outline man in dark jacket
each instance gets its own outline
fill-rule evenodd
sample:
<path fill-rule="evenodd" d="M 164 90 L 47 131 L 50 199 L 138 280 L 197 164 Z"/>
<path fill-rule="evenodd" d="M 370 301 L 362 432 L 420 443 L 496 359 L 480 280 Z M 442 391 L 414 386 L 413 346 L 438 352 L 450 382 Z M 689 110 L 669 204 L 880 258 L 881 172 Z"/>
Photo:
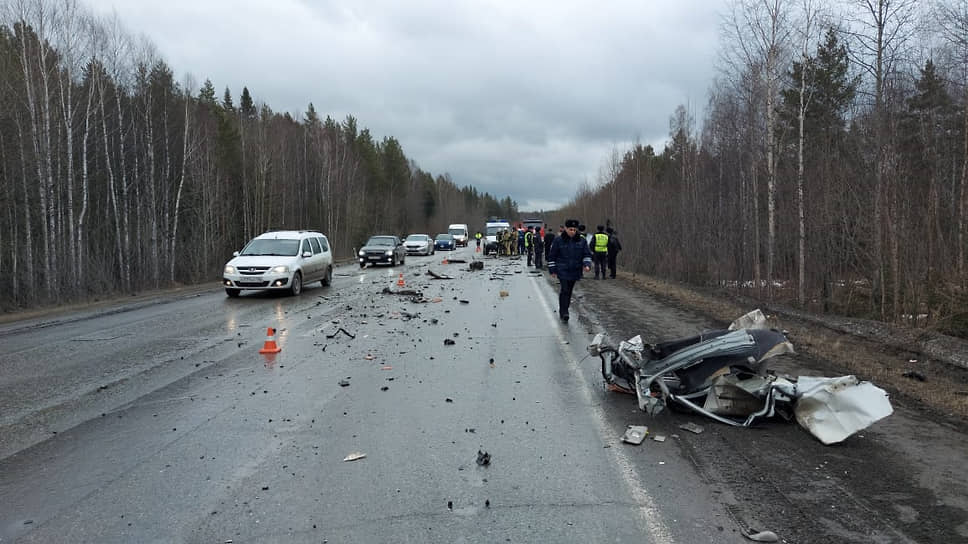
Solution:
<path fill-rule="evenodd" d="M 569 322 L 569 309 L 572 293 L 575 283 L 581 279 L 583 269 L 586 273 L 591 270 L 592 258 L 586 239 L 578 234 L 579 221 L 570 218 L 565 224 L 565 231 L 553 241 L 549 256 L 548 265 L 550 275 L 558 277 L 560 283 L 559 302 L 559 315 L 562 322 Z"/>
<path fill-rule="evenodd" d="M 534 258 L 535 268 L 539 269 L 543 268 L 543 259 L 545 251 L 544 242 L 539 230 L 536 230 L 533 235 L 534 251 Z"/>
<path fill-rule="evenodd" d="M 608 248 L 607 255 L 608 267 L 610 274 L 610 278 L 615 279 L 616 277 L 616 264 L 617 254 L 623 249 L 616 232 L 612 227 L 609 227 L 605 230 L 608 235 Z"/>
<path fill-rule="evenodd" d="M 544 246 L 545 256 L 545 261 L 550 261 L 550 251 L 552 244 L 556 237 L 556 234 L 545 224 Z M 563 231 L 564 227 L 560 225 L 559 228 L 559 232 Z"/>

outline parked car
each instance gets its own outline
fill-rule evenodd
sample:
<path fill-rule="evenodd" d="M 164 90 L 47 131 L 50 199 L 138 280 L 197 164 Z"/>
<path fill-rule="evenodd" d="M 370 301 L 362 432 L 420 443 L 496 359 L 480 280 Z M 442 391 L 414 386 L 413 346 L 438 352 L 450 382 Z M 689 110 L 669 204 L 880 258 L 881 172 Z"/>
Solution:
<path fill-rule="evenodd" d="M 359 251 L 358 255 L 361 268 L 365 268 L 366 264 L 388 264 L 392 266 L 405 263 L 406 250 L 402 241 L 399 237 L 392 235 L 377 235 L 371 237 Z"/>
<path fill-rule="evenodd" d="M 415 254 L 416 255 L 432 255 L 435 251 L 434 240 L 425 234 L 410 234 L 404 242 L 407 255 Z"/>
<path fill-rule="evenodd" d="M 434 244 L 436 249 L 441 250 L 455 250 L 457 244 L 456 240 L 454 236 L 448 233 L 442 233 L 437 235 Z"/>
<path fill-rule="evenodd" d="M 242 250 L 233 253 L 234 257 L 223 268 L 223 283 L 228 297 L 237 297 L 242 290 L 286 290 L 293 295 L 299 295 L 305 284 L 319 281 L 325 286 L 330 285 L 332 280 L 333 258 L 331 248 L 325 235 L 314 231 L 275 231 L 261 234 L 250 241 Z"/>

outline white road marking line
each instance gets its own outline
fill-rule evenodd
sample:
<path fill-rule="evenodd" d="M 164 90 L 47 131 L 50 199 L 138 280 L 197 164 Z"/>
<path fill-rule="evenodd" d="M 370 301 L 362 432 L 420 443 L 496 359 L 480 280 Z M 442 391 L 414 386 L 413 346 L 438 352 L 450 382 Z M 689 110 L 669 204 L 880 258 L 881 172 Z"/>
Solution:
<path fill-rule="evenodd" d="M 648 542 L 655 544 L 674 544 L 675 541 L 669 529 L 663 521 L 655 500 L 641 484 L 631 461 L 623 452 L 621 448 L 609 448 L 606 453 L 620 470 L 623 481 L 639 506 L 638 512 L 649 534 Z M 556 312 L 552 312 L 542 286 L 538 285 L 537 277 L 531 276 L 531 281 L 538 299 L 544 308 L 559 343 L 561 353 L 573 370 L 575 376 L 582 385 L 581 389 L 585 406 L 595 406 L 596 402 L 591 396 L 590 392 L 592 388 L 585 378 L 580 368 L 580 362 L 572 355 L 572 347 L 559 325 Z M 606 443 L 612 440 L 611 431 L 604 410 L 593 407 L 599 437 Z"/>

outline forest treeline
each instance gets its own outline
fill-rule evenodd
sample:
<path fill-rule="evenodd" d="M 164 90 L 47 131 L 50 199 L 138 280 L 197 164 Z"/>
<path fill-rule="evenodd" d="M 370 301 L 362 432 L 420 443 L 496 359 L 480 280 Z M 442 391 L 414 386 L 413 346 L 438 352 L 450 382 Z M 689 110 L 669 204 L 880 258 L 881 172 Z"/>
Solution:
<path fill-rule="evenodd" d="M 609 220 L 618 230 L 625 249 L 619 263 L 634 270 L 692 284 L 723 287 L 767 301 L 789 302 L 815 311 L 832 312 L 931 327 L 963 335 L 968 329 L 965 258 L 968 160 L 968 4 L 965 0 L 846 0 L 842 1 L 732 0 L 723 16 L 718 74 L 698 128 L 694 112 L 682 105 L 671 115 L 669 139 L 661 152 L 641 143 L 606 158 L 595 186 L 585 186 L 559 216 L 578 215 L 590 225 Z"/>
<path fill-rule="evenodd" d="M 237 95 L 227 88 L 219 95 L 209 79 L 198 85 L 190 76 L 179 82 L 148 39 L 132 37 L 116 17 L 97 17 L 76 0 L 3 0 L 0 5 L 0 271 L 0 311 L 218 279 L 223 265 L 250 238 L 269 229 L 308 228 L 327 233 L 337 258 L 350 256 L 373 233 L 444 232 L 450 222 L 482 223 L 487 215 L 516 216 L 516 204 L 509 196 L 499 199 L 468 186 L 460 187 L 446 173 L 436 176 L 419 168 L 392 135 L 378 140 L 351 115 L 340 121 L 319 115 L 311 103 L 297 119 L 256 100 L 245 86 Z"/>

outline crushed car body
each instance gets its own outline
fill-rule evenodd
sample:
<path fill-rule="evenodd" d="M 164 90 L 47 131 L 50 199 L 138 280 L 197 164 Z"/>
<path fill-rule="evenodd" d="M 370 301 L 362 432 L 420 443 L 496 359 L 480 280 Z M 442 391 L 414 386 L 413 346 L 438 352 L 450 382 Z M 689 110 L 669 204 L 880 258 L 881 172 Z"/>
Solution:
<path fill-rule="evenodd" d="M 734 321 L 728 329 L 710 331 L 695 336 L 654 344 L 645 344 L 639 335 L 613 346 L 604 333 L 597 334 L 588 348 L 589 353 L 601 359 L 603 378 L 608 389 L 637 395 L 639 409 L 656 416 L 672 403 L 720 422 L 736 426 L 749 426 L 759 419 L 780 414 L 797 419 L 798 423 L 825 444 L 837 443 L 894 412 L 886 392 L 868 382 L 862 382 L 853 376 L 834 378 L 812 377 L 786 378 L 767 373 L 767 362 L 780 354 L 794 353 L 793 346 L 783 332 L 768 328 L 763 312 L 755 310 Z"/>

